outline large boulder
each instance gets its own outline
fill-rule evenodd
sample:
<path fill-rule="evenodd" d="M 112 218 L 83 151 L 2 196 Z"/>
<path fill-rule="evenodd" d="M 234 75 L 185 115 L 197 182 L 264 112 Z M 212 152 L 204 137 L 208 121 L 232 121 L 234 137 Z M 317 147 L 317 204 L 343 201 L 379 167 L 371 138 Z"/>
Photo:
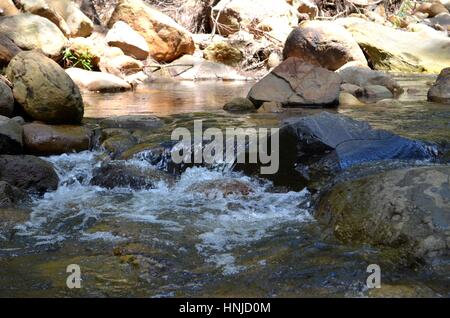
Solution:
<path fill-rule="evenodd" d="M 77 86 L 58 64 L 52 60 L 37 52 L 31 51 L 18 53 L 13 59 L 6 70 L 6 74 L 13 84 L 13 93 L 17 103 L 19 103 L 28 115 L 37 120 L 52 124 L 75 124 L 80 123 L 83 117 L 84 109 L 83 101 L 79 90 Z"/>
<path fill-rule="evenodd" d="M 399 255 L 418 257 L 433 257 L 443 253 L 449 255 L 450 245 L 450 197 L 449 184 L 450 166 L 431 166 L 400 169 L 386 172 L 338 184 L 322 197 L 319 204 L 315 215 L 321 224 L 343 242 L 353 244 L 371 244 L 375 246 L 399 249 Z"/>
<path fill-rule="evenodd" d="M 242 30 L 246 31 L 260 37 L 266 32 L 283 43 L 293 27 L 297 26 L 298 22 L 298 14 L 297 10 L 284 1 L 262 0 L 257 1 L 249 0 L 221 0 L 212 8 L 211 19 L 211 28 L 215 28 L 216 32 L 221 35 L 227 36 Z"/>
<path fill-rule="evenodd" d="M 157 170 L 152 167 L 144 167 L 131 164 L 124 161 L 111 161 L 104 163 L 93 171 L 93 176 L 91 180 L 91 184 L 97 186 L 110 189 L 118 187 L 128 187 L 135 190 L 155 188 L 157 183 L 161 181 L 171 182 L 170 174 Z"/>
<path fill-rule="evenodd" d="M 0 155 L 0 176 L 0 180 L 4 181 L 13 186 L 34 194 L 43 194 L 48 191 L 56 190 L 59 182 L 59 178 L 51 164 L 37 157 L 27 155 L 23 156 Z"/>
<path fill-rule="evenodd" d="M 348 62 L 355 61 L 362 65 L 368 65 L 363 52 L 350 32 L 340 25 L 329 21 L 304 21 L 301 25 L 293 30 L 287 39 L 284 47 L 283 54 L 285 59 L 291 57 L 298 57 L 309 63 L 316 64 L 333 71 L 337 70 Z"/>
<path fill-rule="evenodd" d="M 65 0 L 19 0 L 22 6 L 25 11 L 48 19 L 58 26 L 61 31 L 68 37 L 85 37 L 90 35 L 93 30 L 93 23 L 73 2 Z"/>
<path fill-rule="evenodd" d="M 257 107 L 268 101 L 279 102 L 286 106 L 321 106 L 325 107 L 332 106 L 336 106 L 338 103 L 340 87 L 342 80 L 338 74 L 318 66 L 313 65 L 305 62 L 301 59 L 295 57 L 291 57 L 286 60 L 252 87 L 247 96 Z"/>
<path fill-rule="evenodd" d="M 21 51 L 21 49 L 8 37 L 4 34 L 0 33 L 0 67 L 7 66 L 13 57 Z"/>
<path fill-rule="evenodd" d="M 22 126 L 15 121 L 4 116 L 0 116 L 0 154 L 18 154 L 22 153 L 22 148 L 23 144 L 22 141 L 23 135 L 23 131 Z"/>
<path fill-rule="evenodd" d="M 75 83 L 81 88 L 89 91 L 108 92 L 114 92 L 130 90 L 131 89 L 131 85 L 121 78 L 111 74 L 100 72 L 89 71 L 77 68 L 71 68 L 66 70 L 66 72 Z"/>
<path fill-rule="evenodd" d="M 437 31 L 429 31 L 409 32 L 385 26 L 358 18 L 351 17 L 336 20 L 351 32 L 358 43 L 365 52 L 372 66 L 378 70 L 385 70 L 401 72 L 416 72 L 437 73 L 450 64 L 450 38 Z"/>
<path fill-rule="evenodd" d="M 112 27 L 110 31 L 107 34 L 106 39 L 107 43 L 111 46 L 120 48 L 125 54 L 135 58 L 139 60 L 146 60 L 150 52 L 149 46 L 144 37 L 137 32 L 131 27 L 123 21 L 117 21 Z"/>
<path fill-rule="evenodd" d="M 431 101 L 441 103 L 450 104 L 450 67 L 442 70 L 438 77 L 436 81 L 433 85 L 428 92 L 428 100 Z"/>
<path fill-rule="evenodd" d="M 0 79 L 0 116 L 12 117 L 14 110 L 14 99 L 12 91 L 10 87 Z"/>
<path fill-rule="evenodd" d="M 39 49 L 46 55 L 50 57 L 59 57 L 63 48 L 67 41 L 67 39 L 57 26 L 47 19 L 43 17 L 27 13 L 5 17 L 0 20 L 0 32 L 5 34 L 19 47 L 25 50 L 30 50 Z"/>
<path fill-rule="evenodd" d="M 37 123 L 32 123 L 23 125 L 24 145 L 26 153 L 36 155 L 56 155 L 66 153 L 78 152 L 91 149 L 91 138 L 92 132 L 87 128 L 82 126 L 62 125 L 48 125 Z"/>
<path fill-rule="evenodd" d="M 20 13 L 20 10 L 17 8 L 12 0 L 0 0 L 0 4 L 1 16 L 9 16 L 16 15 Z"/>
<path fill-rule="evenodd" d="M 120 0 L 113 13 L 108 25 L 112 28 L 117 21 L 122 21 L 126 23 L 143 36 L 149 45 L 150 52 L 150 56 L 159 62 L 170 62 L 185 54 L 191 54 L 195 51 L 195 46 L 192 38 L 189 32 L 176 23 L 173 19 L 153 8 L 148 5 L 141 0 Z"/>

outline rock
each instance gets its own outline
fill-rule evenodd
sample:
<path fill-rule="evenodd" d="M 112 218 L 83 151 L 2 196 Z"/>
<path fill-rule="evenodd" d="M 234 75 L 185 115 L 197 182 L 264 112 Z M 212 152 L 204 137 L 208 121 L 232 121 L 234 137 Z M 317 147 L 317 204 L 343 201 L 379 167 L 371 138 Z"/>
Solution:
<path fill-rule="evenodd" d="M 22 141 L 23 135 L 23 131 L 22 126 L 15 121 L 6 117 L 0 115 L 0 154 L 18 154 L 22 153 L 23 144 Z"/>
<path fill-rule="evenodd" d="M 12 91 L 10 87 L 5 83 L 1 80 L 0 81 L 0 116 L 12 117 L 14 110 L 14 99 Z"/>
<path fill-rule="evenodd" d="M 383 72 L 377 71 L 372 70 L 368 68 L 360 66 L 349 65 L 341 67 L 337 72 L 343 79 L 344 83 L 349 84 L 355 85 L 361 87 L 365 87 L 371 85 L 378 85 L 386 87 L 392 94 L 400 94 L 403 90 L 397 81 L 389 74 Z"/>
<path fill-rule="evenodd" d="M 250 0 L 221 0 L 212 8 L 211 19 L 211 28 L 213 29 L 217 19 L 218 25 L 215 31 L 221 35 L 227 36 L 242 30 L 253 34 L 259 38 L 265 31 L 283 43 L 293 27 L 297 26 L 298 22 L 298 11 L 284 1 L 260 0 L 257 2 Z"/>
<path fill-rule="evenodd" d="M 43 194 L 48 191 L 57 190 L 59 179 L 52 165 L 49 163 L 37 157 L 27 155 L 23 156 L 0 155 L 0 167 L 3 167 L 0 171 L 0 180 L 6 181 L 11 185 L 31 193 L 34 194 Z"/>
<path fill-rule="evenodd" d="M 428 100 L 434 102 L 448 104 L 450 104 L 450 68 L 446 68 L 441 71 L 436 81 L 433 85 L 428 92 Z"/>
<path fill-rule="evenodd" d="M 65 153 L 79 152 L 91 149 L 91 137 L 92 133 L 89 129 L 82 126 L 61 125 L 55 126 L 36 123 L 32 123 L 23 125 L 24 135 L 24 143 L 25 149 L 28 154 L 39 155 L 57 155 Z"/>
<path fill-rule="evenodd" d="M 438 27 L 442 28 L 446 31 L 450 31 L 450 14 L 448 13 L 442 13 L 427 21 L 432 26 L 436 28 Z"/>
<path fill-rule="evenodd" d="M 153 73 L 152 76 L 164 78 L 169 78 L 192 81 L 201 80 L 224 80 L 229 81 L 233 80 L 240 81 L 247 80 L 247 78 L 239 74 L 234 68 L 221 63 L 217 63 L 205 60 L 202 58 L 196 57 L 189 55 L 185 55 L 163 68 Z"/>
<path fill-rule="evenodd" d="M 432 18 L 442 13 L 449 13 L 449 11 L 443 4 L 438 1 L 431 3 L 424 3 L 420 4 L 416 10 L 416 11 L 421 12 L 428 14 L 428 18 Z"/>
<path fill-rule="evenodd" d="M 107 34 L 106 39 L 107 43 L 111 46 L 120 48 L 125 54 L 130 56 L 139 60 L 145 60 L 149 55 L 150 50 L 145 38 L 123 21 L 118 21 L 112 26 L 111 30 Z"/>
<path fill-rule="evenodd" d="M 16 187 L 12 186 L 8 183 L 4 181 L 0 181 L 0 210 L 7 208 L 14 208 L 22 205 L 31 200 L 27 194 L 27 193 Z"/>
<path fill-rule="evenodd" d="M 433 298 L 437 297 L 434 290 L 424 285 L 415 282 L 411 285 L 391 284 L 382 284 L 381 288 L 370 289 L 368 297 L 372 298 Z"/>
<path fill-rule="evenodd" d="M 13 239 L 15 234 L 17 231 L 17 226 L 24 223 L 29 220 L 30 215 L 30 211 L 22 209 L 10 208 L 0 209 L 0 240 L 6 240 L 8 241 Z"/>
<path fill-rule="evenodd" d="M 257 110 L 256 109 L 254 105 L 249 99 L 237 97 L 226 103 L 223 108 L 225 111 L 239 113 L 253 112 Z"/>
<path fill-rule="evenodd" d="M 226 42 L 216 42 L 209 45 L 204 51 L 204 58 L 211 61 L 221 63 L 232 66 L 236 66 L 240 64 L 244 57 L 242 52 L 238 49 L 234 47 L 230 44 Z"/>
<path fill-rule="evenodd" d="M 440 0 L 440 1 L 447 9 L 448 10 L 450 11 L 450 0 Z"/>
<path fill-rule="evenodd" d="M 357 98 L 351 94 L 347 92 L 341 92 L 339 96 L 339 103 L 340 105 L 355 106 L 363 106 L 364 104 Z"/>
<path fill-rule="evenodd" d="M 69 40 L 65 47 L 65 49 L 70 51 L 74 56 L 81 57 L 88 57 L 92 67 L 92 70 L 98 70 L 100 61 L 108 49 L 106 42 L 102 41 L 98 41 L 97 39 L 79 37 L 77 38 L 73 38 Z M 66 63 L 65 68 L 69 68 L 73 66 L 73 62 L 71 63 Z"/>
<path fill-rule="evenodd" d="M 0 67 L 7 66 L 13 57 L 21 51 L 21 49 L 10 39 L 5 35 L 0 33 Z"/>
<path fill-rule="evenodd" d="M 36 120 L 52 124 L 75 124 L 80 123 L 83 117 L 84 109 L 83 101 L 81 95 L 77 86 L 58 64 L 50 59 L 39 53 L 31 51 L 32 52 L 22 52 L 16 55 L 11 62 L 6 70 L 6 74 L 13 84 L 13 93 L 17 103 L 20 104 L 27 114 Z"/>
<path fill-rule="evenodd" d="M 103 129 L 108 128 L 133 129 L 134 130 L 150 130 L 154 129 L 159 128 L 163 125 L 163 122 L 157 117 L 149 115 L 125 115 L 121 116 L 117 116 L 108 118 L 101 121 L 100 125 Z"/>
<path fill-rule="evenodd" d="M 387 131 L 373 129 L 368 123 L 354 120 L 346 116 L 325 112 L 319 114 L 300 118 L 289 118 L 281 127 L 279 131 L 279 170 L 273 175 L 264 175 L 264 177 L 273 180 L 275 184 L 303 189 L 306 185 L 312 189 L 321 188 L 323 184 L 328 184 L 330 178 L 339 172 L 364 163 L 393 160 L 431 160 L 436 158 L 438 152 L 437 147 L 420 141 L 404 138 Z M 241 165 L 237 164 L 235 168 L 248 174 L 259 174 L 260 169 L 258 165 L 245 164 Z"/>
<path fill-rule="evenodd" d="M 130 90 L 131 89 L 131 85 L 122 79 L 114 75 L 106 73 L 83 70 L 78 68 L 71 68 L 66 70 L 66 72 L 75 83 L 81 88 L 89 91 L 108 92 L 114 92 Z"/>
<path fill-rule="evenodd" d="M 260 108 L 258 110 L 259 113 L 279 113 L 283 112 L 282 104 L 277 102 L 264 102 Z"/>
<path fill-rule="evenodd" d="M 381 107 L 401 107 L 402 105 L 403 104 L 399 101 L 395 99 L 383 99 L 376 102 L 376 106 Z"/>
<path fill-rule="evenodd" d="M 112 74 L 123 79 L 125 79 L 129 76 L 140 72 L 145 68 L 142 62 L 135 59 L 129 56 L 123 55 L 110 58 L 102 58 L 99 66 L 101 71 Z"/>
<path fill-rule="evenodd" d="M 94 25 L 92 21 L 73 3 L 70 1 L 65 9 L 65 13 L 64 17 L 67 24 L 69 28 L 70 32 L 69 37 L 87 37 L 91 35 L 94 29 Z"/>
<path fill-rule="evenodd" d="M 107 139 L 102 143 L 101 147 L 109 154 L 111 158 L 115 159 L 117 158 L 123 153 L 133 147 L 137 144 L 137 139 L 134 137 L 130 135 L 117 135 Z"/>
<path fill-rule="evenodd" d="M 362 98 L 368 102 L 375 102 L 384 99 L 390 99 L 394 97 L 391 91 L 385 87 L 380 85 L 369 85 L 360 90 L 356 92 L 356 97 Z"/>
<path fill-rule="evenodd" d="M 60 56 L 63 48 L 67 41 L 65 35 L 58 29 L 59 28 L 47 19 L 39 16 L 27 13 L 5 17 L 0 20 L 0 32 L 5 34 L 19 47 L 25 50 L 32 50 L 37 49 L 42 51 L 46 55 L 54 58 Z"/>
<path fill-rule="evenodd" d="M 395 248 L 412 257 L 432 257 L 448 252 L 450 221 L 450 197 L 449 184 L 450 166 L 433 166 L 431 167 L 416 167 L 390 171 L 339 184 L 335 186 L 321 198 L 315 215 L 319 222 L 343 242 L 353 244 L 367 243 L 376 246 L 381 246 Z"/>
<path fill-rule="evenodd" d="M 161 181 L 170 182 L 171 179 L 169 175 L 163 172 L 150 167 L 141 167 L 127 163 L 126 161 L 111 161 L 102 164 L 100 167 L 94 169 L 91 181 L 91 185 L 99 186 L 104 188 L 111 189 L 118 187 L 125 188 L 123 187 L 130 188 L 134 190 L 149 189 L 155 188 L 157 183 Z"/>
<path fill-rule="evenodd" d="M 246 196 L 253 192 L 251 185 L 246 182 L 238 180 L 232 179 L 220 179 L 218 180 L 208 180 L 195 183 L 188 187 L 187 191 L 192 193 L 205 195 L 210 198 L 219 196 L 223 197 L 227 197 L 232 195 L 237 196 Z"/>
<path fill-rule="evenodd" d="M 362 88 L 359 86 L 353 84 L 345 83 L 341 85 L 341 91 L 346 92 L 350 94 L 355 96 L 356 94 L 356 92 L 360 91 Z"/>
<path fill-rule="evenodd" d="M 114 11 L 110 20 L 107 26 L 112 27 L 118 21 L 122 21 L 126 23 L 143 36 L 148 44 L 150 51 L 150 56 L 158 62 L 170 62 L 180 57 L 185 54 L 191 54 L 195 51 L 195 46 L 192 38 L 189 33 L 172 19 L 164 14 L 152 8 L 140 0 L 120 0 Z"/>
<path fill-rule="evenodd" d="M 309 19 L 313 20 L 314 19 L 318 16 L 319 12 L 319 10 L 314 0 L 288 0 L 287 2 L 296 8 L 299 13 L 308 15 Z"/>
<path fill-rule="evenodd" d="M 344 18 L 336 20 L 343 25 L 351 32 L 358 43 L 364 50 L 372 66 L 378 70 L 387 70 L 399 72 L 416 72 L 437 73 L 450 64 L 450 39 L 437 31 L 433 33 L 429 31 L 423 32 L 409 32 L 395 29 L 357 18 Z"/>
<path fill-rule="evenodd" d="M 248 94 L 247 98 L 251 100 L 256 107 L 260 107 L 263 102 L 272 101 L 281 103 L 285 106 L 336 106 L 338 103 L 340 87 L 342 79 L 338 74 L 317 66 L 309 64 L 298 58 L 292 57 L 286 60 L 266 76 L 253 86 Z"/>
<path fill-rule="evenodd" d="M 2 13 L 0 14 L 3 16 L 11 16 L 16 15 L 20 13 L 20 11 L 14 4 L 12 0 L 0 0 L 0 9 Z"/>
<path fill-rule="evenodd" d="M 363 65 L 368 65 L 364 54 L 350 32 L 338 24 L 328 21 L 304 21 L 300 26 L 295 28 L 290 34 L 286 41 L 283 52 L 284 58 L 295 57 L 300 58 L 309 63 L 318 65 L 333 71 L 337 70 L 348 62 L 355 61 Z"/>

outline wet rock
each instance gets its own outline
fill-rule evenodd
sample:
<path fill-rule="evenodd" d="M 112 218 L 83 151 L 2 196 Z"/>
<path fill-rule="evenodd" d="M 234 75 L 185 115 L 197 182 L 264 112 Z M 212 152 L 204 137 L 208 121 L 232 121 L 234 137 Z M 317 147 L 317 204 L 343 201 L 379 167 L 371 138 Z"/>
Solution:
<path fill-rule="evenodd" d="M 237 97 L 226 103 L 223 108 L 225 111 L 239 113 L 254 112 L 256 109 L 254 105 L 249 99 L 245 98 L 241 98 Z"/>
<path fill-rule="evenodd" d="M 307 63 L 298 58 L 292 57 L 286 60 L 252 87 L 247 97 L 253 102 L 256 107 L 261 106 L 262 102 L 272 101 L 281 103 L 285 106 L 324 106 L 322 107 L 336 106 L 338 103 L 340 87 L 342 80 L 339 75 L 326 69 Z"/>
<path fill-rule="evenodd" d="M 108 118 L 101 121 L 100 124 L 102 128 L 119 128 L 123 129 L 144 130 L 149 130 L 161 127 L 163 123 L 158 117 L 149 115 L 125 115 L 121 116 L 117 116 Z"/>
<path fill-rule="evenodd" d="M 447 104 L 450 104 L 450 67 L 442 70 L 438 77 L 436 81 L 433 85 L 428 92 L 428 100 L 430 101 Z"/>
<path fill-rule="evenodd" d="M 355 96 L 357 91 L 361 90 L 362 88 L 359 86 L 351 84 L 345 83 L 341 85 L 341 91 L 344 92 L 348 93 Z"/>
<path fill-rule="evenodd" d="M 0 239 L 5 240 L 11 240 L 14 236 L 17 231 L 16 226 L 29 220 L 30 212 L 26 210 L 21 209 L 9 208 L 2 208 L 0 211 Z"/>
<path fill-rule="evenodd" d="M 165 78 L 170 78 L 193 81 L 198 80 L 247 80 L 247 78 L 239 74 L 234 68 L 224 64 L 208 61 L 202 58 L 196 57 L 189 55 L 184 55 L 184 56 L 176 60 L 170 64 L 153 73 L 151 76 Z"/>
<path fill-rule="evenodd" d="M 306 62 L 318 65 L 330 70 L 335 71 L 347 63 L 352 61 L 356 61 L 362 65 L 368 65 L 364 54 L 350 32 L 340 25 L 329 21 L 305 21 L 298 27 L 293 30 L 287 39 L 284 47 L 283 54 L 284 58 L 295 57 L 302 59 Z"/>
<path fill-rule="evenodd" d="M 358 18 L 351 17 L 336 20 L 351 32 L 358 43 L 363 49 L 367 55 L 369 60 L 375 69 L 380 70 L 387 70 L 401 72 L 418 72 L 437 73 L 450 64 L 450 38 L 443 36 L 439 31 L 431 32 L 408 32 L 381 25 Z"/>
<path fill-rule="evenodd" d="M 20 206 L 24 206 L 30 199 L 27 193 L 16 187 L 12 186 L 8 183 L 4 181 L 0 181 L 0 210 L 7 208 L 12 208 Z"/>
<path fill-rule="evenodd" d="M 39 49 L 46 55 L 53 58 L 60 56 L 62 50 L 67 41 L 67 40 L 63 33 L 59 30 L 57 26 L 47 19 L 39 16 L 27 13 L 5 17 L 0 20 L 0 32 L 5 34 L 19 47 L 25 50 L 30 50 Z"/>
<path fill-rule="evenodd" d="M 2 11 L 2 16 L 9 16 L 16 15 L 20 13 L 20 10 L 17 8 L 12 0 L 3 0 L 1 1 L 0 2 L 0 8 Z"/>
<path fill-rule="evenodd" d="M 402 105 L 401 102 L 395 99 L 383 99 L 376 102 L 376 106 L 381 107 L 399 107 Z"/>
<path fill-rule="evenodd" d="M 81 95 L 77 86 L 57 63 L 37 52 L 32 51 L 30 52 L 22 52 L 16 55 L 11 62 L 6 70 L 6 74 L 13 84 L 13 93 L 17 103 L 21 105 L 25 112 L 34 119 L 52 124 L 76 124 L 81 122 L 84 112 L 84 107 Z"/>
<path fill-rule="evenodd" d="M 206 47 L 204 51 L 204 58 L 211 61 L 221 63 L 232 66 L 237 66 L 242 61 L 244 57 L 242 52 L 238 49 L 234 47 L 230 44 L 226 42 L 215 42 Z"/>
<path fill-rule="evenodd" d="M 363 88 L 363 89 L 356 92 L 356 96 L 362 98 L 367 101 L 369 102 L 373 102 L 378 101 L 384 99 L 389 99 L 393 98 L 393 95 L 391 91 L 385 87 L 380 85 L 369 85 Z"/>
<path fill-rule="evenodd" d="M 93 177 L 91 181 L 92 185 L 103 187 L 109 189 L 120 187 L 128 187 L 135 190 L 148 189 L 155 188 L 156 184 L 161 181 L 170 182 L 172 178 L 168 174 L 150 167 L 141 167 L 130 164 L 124 161 L 109 161 L 111 162 L 104 163 L 93 171 Z"/>
<path fill-rule="evenodd" d="M 368 243 L 373 245 L 394 248 L 407 257 L 422 258 L 434 257 L 448 253 L 450 247 L 448 245 L 450 222 L 450 187 L 449 182 L 450 166 L 433 166 L 401 169 L 370 176 L 336 185 L 321 199 L 315 216 L 321 223 L 325 227 L 341 241 L 352 244 Z"/>
<path fill-rule="evenodd" d="M 18 154 L 22 153 L 23 144 L 22 143 L 23 134 L 23 130 L 22 126 L 15 121 L 6 117 L 0 115 L 0 154 Z"/>
<path fill-rule="evenodd" d="M 62 125 L 48 125 L 37 123 L 32 123 L 23 125 L 24 137 L 24 143 L 25 149 L 28 154 L 39 155 L 57 155 L 65 153 L 79 152 L 90 149 L 91 145 L 91 141 L 92 131 L 87 128 L 82 126 Z"/>
<path fill-rule="evenodd" d="M 349 63 L 340 68 L 337 72 L 342 78 L 345 84 L 349 84 L 354 85 L 361 87 L 366 87 L 370 85 L 378 85 L 386 87 L 393 94 L 397 94 L 402 92 L 403 90 L 397 81 L 389 74 L 379 71 L 375 71 L 368 68 L 356 65 Z M 354 92 L 348 91 L 353 94 L 357 91 L 355 89 Z M 348 88 L 351 86 L 347 86 Z"/>
<path fill-rule="evenodd" d="M 144 37 L 150 49 L 150 56 L 158 62 L 170 62 L 180 57 L 185 54 L 192 54 L 196 48 L 189 32 L 176 23 L 173 19 L 151 7 L 141 0 L 120 0 L 114 11 L 108 24 L 111 28 L 117 21 L 121 21 L 125 22 Z"/>
<path fill-rule="evenodd" d="M 4 34 L 0 34 L 0 66 L 7 66 L 13 57 L 21 51 L 21 49 L 8 37 Z"/>
<path fill-rule="evenodd" d="M 212 8 L 211 19 L 211 27 L 212 29 L 217 18 L 218 25 L 216 30 L 218 34 L 227 36 L 242 30 L 258 36 L 262 35 L 262 32 L 267 32 L 274 37 L 281 41 L 285 41 L 292 28 L 298 24 L 298 11 L 284 1 L 260 0 L 257 2 L 250 0 L 221 0 Z"/>
<path fill-rule="evenodd" d="M 217 180 L 212 180 L 202 181 L 194 184 L 190 186 L 187 190 L 189 192 L 196 193 L 200 193 L 209 197 L 220 195 L 224 197 L 227 197 L 231 195 L 246 196 L 253 192 L 251 185 L 246 182 L 238 180 L 232 179 L 221 179 Z"/>
<path fill-rule="evenodd" d="M 101 72 L 89 71 L 77 68 L 71 68 L 66 70 L 66 72 L 75 83 L 81 88 L 89 91 L 104 92 L 116 92 L 129 90 L 131 89 L 131 85 L 121 78 L 111 74 Z"/>
<path fill-rule="evenodd" d="M 0 155 L 0 167 L 3 167 L 0 171 L 0 180 L 7 182 L 11 185 L 33 194 L 43 194 L 48 191 L 57 190 L 59 179 L 52 165 L 49 163 L 37 157 L 26 155 L 22 156 Z"/>
<path fill-rule="evenodd" d="M 150 50 L 148 45 L 144 37 L 137 32 L 131 27 L 123 21 L 117 21 L 112 27 L 108 33 L 106 37 L 107 43 L 111 46 L 120 48 L 125 54 L 135 58 L 139 60 L 144 60 L 148 57 Z"/>
<path fill-rule="evenodd" d="M 0 116 L 12 117 L 14 110 L 14 99 L 12 91 L 10 87 L 0 79 Z"/>
<path fill-rule="evenodd" d="M 106 150 L 114 160 L 116 158 L 120 155 L 127 150 L 131 148 L 136 145 L 137 141 L 133 136 L 129 135 L 116 135 L 105 140 L 102 144 L 102 148 Z"/>

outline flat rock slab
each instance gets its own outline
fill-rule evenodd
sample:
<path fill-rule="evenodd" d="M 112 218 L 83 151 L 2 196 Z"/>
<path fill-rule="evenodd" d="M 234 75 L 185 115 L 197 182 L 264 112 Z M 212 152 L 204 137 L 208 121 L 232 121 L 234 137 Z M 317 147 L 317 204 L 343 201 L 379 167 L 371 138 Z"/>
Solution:
<path fill-rule="evenodd" d="M 123 116 L 118 116 L 112 117 L 105 119 L 100 122 L 100 126 L 103 128 L 118 128 L 127 129 L 142 130 L 146 130 L 153 129 L 161 127 L 163 123 L 159 118 L 155 116 L 137 115 L 125 115 Z"/>

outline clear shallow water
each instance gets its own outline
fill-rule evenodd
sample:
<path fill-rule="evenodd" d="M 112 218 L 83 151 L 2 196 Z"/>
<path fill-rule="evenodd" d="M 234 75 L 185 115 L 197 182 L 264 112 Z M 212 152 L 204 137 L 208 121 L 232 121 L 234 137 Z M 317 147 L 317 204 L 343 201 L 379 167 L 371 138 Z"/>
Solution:
<path fill-rule="evenodd" d="M 98 153 L 82 153 L 47 158 L 57 169 L 61 182 L 58 190 L 34 201 L 29 221 L 20 225 L 13 241 L 0 241 L 0 296 L 100 296 L 175 297 L 179 296 L 334 297 L 355 297 L 375 296 L 365 286 L 367 265 L 374 263 L 382 264 L 384 284 L 393 291 L 412 296 L 449 296 L 447 272 L 431 271 L 427 268 L 411 269 L 389 263 L 378 250 L 367 246 L 359 247 L 347 246 L 322 238 L 322 231 L 311 216 L 309 193 L 305 190 L 297 192 L 274 191 L 270 183 L 234 173 L 213 171 L 200 168 L 190 169 L 172 184 L 160 182 L 155 189 L 135 191 L 126 188 L 109 190 L 89 185 L 93 169 L 99 162 Z M 135 92 L 102 95 L 89 93 L 85 95 L 87 117 L 101 118 L 114 115 L 137 114 L 155 114 L 164 118 L 168 128 L 188 125 L 194 119 L 204 119 L 207 126 L 275 126 L 288 117 L 308 115 L 322 110 L 304 109 L 288 109 L 281 113 L 260 113 L 245 115 L 231 115 L 221 110 L 223 104 L 233 97 L 246 95 L 251 83 L 186 82 L 182 83 L 162 83 L 140 88 Z M 434 78 L 399 76 L 400 83 L 410 90 L 400 97 L 400 105 L 341 107 L 336 111 L 406 136 L 445 143 L 450 137 L 450 107 L 426 102 L 427 83 Z M 219 193 L 207 194 L 189 189 L 192 185 L 210 180 L 231 180 L 247 183 L 254 190 L 248 195 L 235 195 L 224 197 Z M 79 291 L 66 289 L 66 267 L 70 264 L 80 264 L 83 276 L 83 288 Z M 146 161 L 132 160 L 127 164 L 149 167 Z"/>

